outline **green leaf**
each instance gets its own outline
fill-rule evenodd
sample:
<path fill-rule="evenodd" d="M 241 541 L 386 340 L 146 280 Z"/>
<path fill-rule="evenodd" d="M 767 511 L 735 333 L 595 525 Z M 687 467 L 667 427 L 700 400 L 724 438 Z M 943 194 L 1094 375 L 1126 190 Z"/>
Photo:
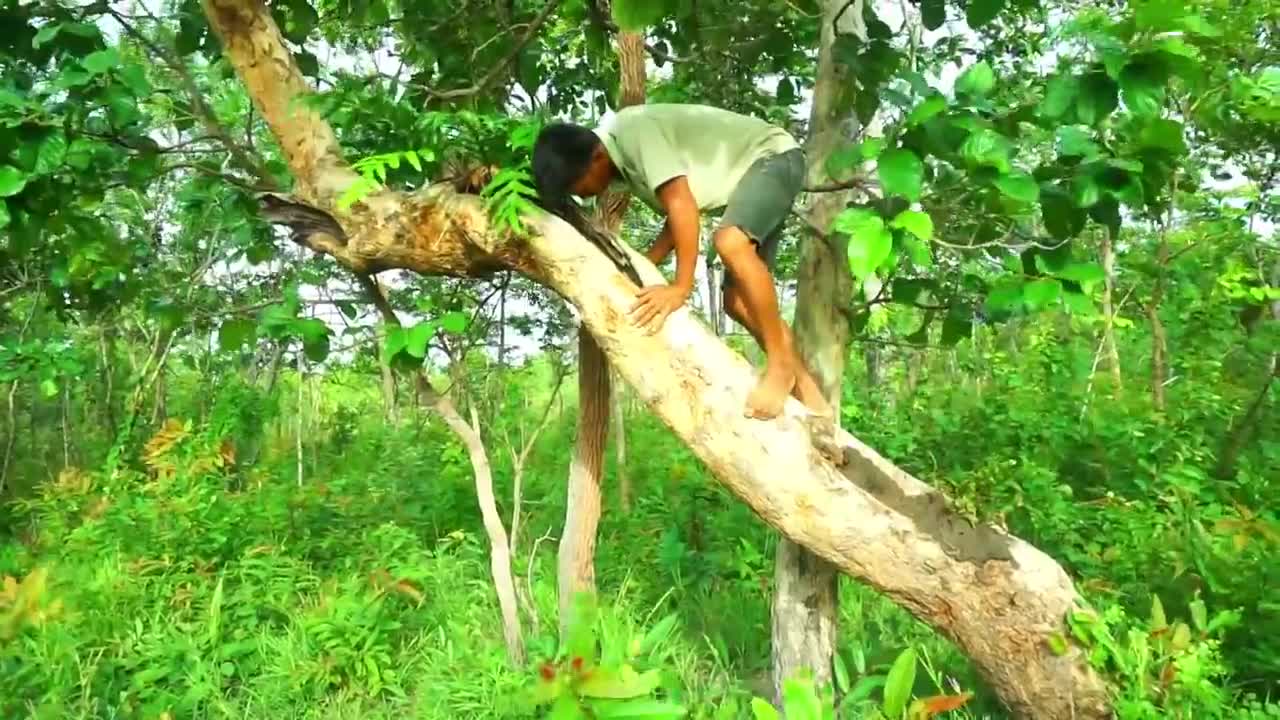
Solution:
<path fill-rule="evenodd" d="M 1198 597 L 1189 603 L 1188 607 L 1194 624 L 1197 630 L 1204 631 L 1207 626 L 1207 609 L 1203 600 Z"/>
<path fill-rule="evenodd" d="M 1152 604 L 1150 629 L 1154 631 L 1164 629 L 1168 627 L 1166 615 L 1161 601 L 1158 595 L 1152 594 Z"/>
<path fill-rule="evenodd" d="M 947 103 L 945 98 L 939 94 L 933 94 L 918 104 L 909 114 L 906 119 L 907 126 L 912 126 L 917 125 L 935 116 L 946 109 Z"/>
<path fill-rule="evenodd" d="M 1083 293 L 1068 291 L 1064 291 L 1062 298 L 1065 306 L 1070 314 L 1085 317 L 1097 316 L 1097 309 L 1089 296 Z"/>
<path fill-rule="evenodd" d="M 789 78 L 781 78 L 778 83 L 775 94 L 776 100 L 780 105 L 790 105 L 795 103 L 796 99 L 795 87 Z"/>
<path fill-rule="evenodd" d="M 783 698 L 784 714 L 788 720 L 821 720 L 822 710 L 819 698 L 811 680 L 795 678 L 788 678 L 783 685 Z"/>
<path fill-rule="evenodd" d="M 887 675 L 884 692 L 883 712 L 889 718 L 901 718 L 911 696 L 915 679 L 916 669 L 916 655 L 913 648 L 908 647 L 897 657 Z"/>
<path fill-rule="evenodd" d="M 585 680 L 578 684 L 578 690 L 580 694 L 587 697 L 617 699 L 635 698 L 647 695 L 661 684 L 660 670 L 651 670 L 641 674 L 629 665 L 623 665 L 618 669 L 598 668 Z"/>
<path fill-rule="evenodd" d="M 679 620 L 680 613 L 671 613 L 658 622 L 646 633 L 639 646 L 639 654 L 647 655 L 653 652 L 670 636 Z"/>
<path fill-rule="evenodd" d="M 763 699 L 755 696 L 751 701 L 750 706 L 753 713 L 754 720 L 781 720 L 781 716 L 773 706 Z"/>
<path fill-rule="evenodd" d="M 966 21 L 969 26 L 976 29 L 985 25 L 998 16 L 1005 5 L 1005 0 L 968 0 L 966 10 Z"/>
<path fill-rule="evenodd" d="M 558 697 L 555 703 L 547 716 L 547 720 L 587 720 L 588 716 L 585 714 L 574 696 L 567 693 Z"/>
<path fill-rule="evenodd" d="M 425 357 L 430 340 L 434 337 L 437 327 L 436 323 L 431 321 L 424 321 L 418 323 L 407 331 L 404 349 L 411 356 L 421 359 Z"/>
<path fill-rule="evenodd" d="M 458 311 L 452 311 L 442 316 L 439 320 L 439 326 L 448 333 L 455 334 L 461 334 L 467 329 L 469 322 L 469 318 L 465 313 Z"/>
<path fill-rule="evenodd" d="M 907 209 L 901 212 L 890 222 L 890 227 L 903 229 L 923 241 L 929 242 L 933 235 L 934 227 L 931 217 L 925 212 Z"/>
<path fill-rule="evenodd" d="M 908 258 L 916 265 L 923 268 L 932 266 L 932 255 L 929 245 L 911 236 L 903 236 L 902 243 Z"/>
<path fill-rule="evenodd" d="M 953 346 L 962 340 L 972 336 L 972 315 L 966 308 L 962 313 L 959 309 L 953 308 L 944 319 L 940 343 L 945 346 Z"/>
<path fill-rule="evenodd" d="M 1105 278 L 1104 272 L 1100 266 L 1094 263 L 1070 263 L 1055 274 L 1058 278 L 1078 283 L 1084 292 L 1089 292 L 1092 287 L 1103 282 Z"/>
<path fill-rule="evenodd" d="M 924 167 L 922 162 L 912 151 L 900 148 L 885 152 L 878 160 L 878 172 L 883 192 L 887 195 L 899 195 L 911 201 L 919 200 L 923 179 Z"/>
<path fill-rule="evenodd" d="M 878 158 L 888 143 L 883 137 L 871 137 L 860 142 L 857 147 L 858 155 L 861 160 L 870 160 Z"/>
<path fill-rule="evenodd" d="M 32 47 L 37 49 L 55 38 L 63 28 L 62 23 L 56 22 L 51 22 L 41 27 L 32 40 Z"/>
<path fill-rule="evenodd" d="M 833 230 L 849 235 L 848 256 L 851 273 L 860 281 L 871 275 L 889 255 L 892 245 L 892 235 L 884 225 L 883 219 L 872 211 L 859 208 L 852 208 L 844 210 L 837 216 L 832 226 Z"/>
<path fill-rule="evenodd" d="M 11 216 L 7 206 L 7 202 L 0 198 L 0 229 L 7 227 L 11 221 Z"/>
<path fill-rule="evenodd" d="M 1073 204 L 1081 208 L 1089 208 L 1096 204 L 1101 198 L 1101 189 L 1096 180 L 1091 174 L 1082 173 L 1072 179 L 1071 192 Z"/>
<path fill-rule="evenodd" d="M 1065 241 L 1079 234 L 1083 229 L 1086 223 L 1085 213 L 1074 205 L 1066 193 L 1056 190 L 1042 194 L 1041 201 L 1042 214 L 1045 227 L 1054 238 Z"/>
<path fill-rule="evenodd" d="M 976 167 L 990 166 L 1002 173 L 1008 173 L 1012 169 L 1009 157 L 1011 149 L 1011 144 L 1009 140 L 999 133 L 993 130 L 983 128 L 969 135 L 961 146 L 960 153 L 967 161 Z"/>
<path fill-rule="evenodd" d="M 1083 76 L 1080 81 L 1078 97 L 1075 105 L 1077 117 L 1082 124 L 1092 125 L 1100 121 L 1113 112 L 1118 106 L 1118 86 L 1104 71 L 1094 71 Z"/>
<path fill-rule="evenodd" d="M 621 703 L 600 704 L 593 708 L 593 717 L 602 720 L 665 720 L 679 718 L 686 715 L 686 710 L 681 706 L 669 702 L 649 699 L 633 700 Z"/>
<path fill-rule="evenodd" d="M 1166 73 L 1152 62 L 1144 61 L 1135 61 L 1126 65 L 1120 76 L 1121 95 L 1127 108 L 1137 116 L 1154 116 L 1160 114 L 1165 98 L 1165 86 L 1167 79 Z"/>
<path fill-rule="evenodd" d="M 1060 656 L 1065 655 L 1068 650 L 1068 643 L 1066 638 L 1059 632 L 1054 632 L 1049 636 L 1048 641 L 1051 650 L 1055 655 Z"/>
<path fill-rule="evenodd" d="M 51 398 L 57 395 L 59 391 L 58 384 L 52 379 L 46 378 L 41 381 L 39 385 L 42 396 L 46 398 Z"/>
<path fill-rule="evenodd" d="M 1219 28 L 1205 20 L 1204 18 L 1198 15 L 1188 15 L 1180 19 L 1180 25 L 1189 32 L 1207 38 L 1214 38 L 1221 37 L 1223 33 Z"/>
<path fill-rule="evenodd" d="M 61 131 L 55 131 L 40 142 L 37 151 L 37 156 L 34 170 L 34 174 L 41 175 L 49 174 L 61 165 L 66 155 L 68 144 L 66 137 Z"/>
<path fill-rule="evenodd" d="M 663 0 L 612 0 L 612 13 L 614 21 L 622 31 L 639 31 L 656 24 L 664 18 L 669 10 L 668 3 Z"/>
<path fill-rule="evenodd" d="M 1149 121 L 1143 128 L 1139 136 L 1139 141 L 1142 146 L 1148 148 L 1157 148 L 1166 150 L 1176 155 L 1184 155 L 1187 151 L 1184 135 L 1184 129 L 1182 124 L 1174 120 L 1163 118 L 1156 118 Z"/>
<path fill-rule="evenodd" d="M 1159 32 L 1175 29 L 1185 14 L 1185 4 L 1179 0 L 1147 0 L 1134 4 L 1134 20 L 1138 28 Z"/>
<path fill-rule="evenodd" d="M 241 318 L 226 320 L 219 328 L 219 346 L 225 351 L 236 350 L 250 343 L 256 337 L 257 325 L 253 320 Z"/>
<path fill-rule="evenodd" d="M 9 197 L 16 195 L 23 190 L 27 183 L 27 176 L 22 173 L 18 168 L 7 165 L 0 165 L 0 198 Z"/>
<path fill-rule="evenodd" d="M 987 294 L 984 306 L 990 311 L 998 313 L 1006 312 L 1021 306 L 1023 302 L 1023 282 L 1020 278 L 1010 277 L 1001 280 L 994 285 Z"/>
<path fill-rule="evenodd" d="M 987 95 L 994 89 L 996 82 L 996 76 L 990 65 L 985 61 L 980 61 L 966 69 L 957 79 L 955 83 L 955 93 L 978 97 Z M 995 0 L 1002 4 L 1004 0 Z M 989 2 L 992 0 L 979 0 Z"/>
<path fill-rule="evenodd" d="M 936 30 L 944 24 L 946 20 L 946 7 L 945 0 L 922 0 L 921 5 L 921 13 L 922 21 L 925 27 L 930 30 Z"/>
<path fill-rule="evenodd" d="M 1058 154 L 1063 157 L 1080 157 L 1086 159 L 1094 158 L 1100 153 L 1100 149 L 1090 133 L 1080 127 L 1067 125 L 1060 127 L 1056 132 L 1056 143 Z"/>
<path fill-rule="evenodd" d="M 1034 203 L 1039 199 L 1040 193 L 1039 185 L 1031 175 L 1021 171 L 1017 171 L 1000 176 L 995 181 L 996 187 L 1005 195 L 1015 200 L 1026 203 Z"/>
<path fill-rule="evenodd" d="M 1051 119 L 1060 118 L 1070 110 L 1075 102 L 1080 90 L 1080 82 L 1074 75 L 1057 75 L 1050 79 L 1046 85 L 1045 97 L 1041 102 L 1038 109 L 1041 116 Z"/>
<path fill-rule="evenodd" d="M 121 60 L 119 52 L 114 48 L 109 48 L 91 53 L 82 60 L 82 64 L 86 70 L 95 75 L 99 75 L 107 72 L 119 65 Z"/>
<path fill-rule="evenodd" d="M 1062 286 L 1058 280 L 1051 278 L 1042 278 L 1027 283 L 1023 288 L 1023 299 L 1027 308 L 1032 311 L 1037 311 L 1045 308 L 1057 301 L 1062 291 Z"/>

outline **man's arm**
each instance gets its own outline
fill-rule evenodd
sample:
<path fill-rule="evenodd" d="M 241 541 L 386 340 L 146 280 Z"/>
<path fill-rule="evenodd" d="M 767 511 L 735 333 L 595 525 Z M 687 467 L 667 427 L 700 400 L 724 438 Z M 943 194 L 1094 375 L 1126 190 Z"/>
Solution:
<path fill-rule="evenodd" d="M 664 229 L 655 246 L 655 251 L 662 243 L 662 234 L 667 235 L 667 241 L 674 247 L 676 254 L 676 269 L 674 285 L 689 293 L 693 287 L 699 237 L 699 211 L 695 200 L 688 186 L 687 177 L 682 175 L 671 179 L 657 188 L 656 196 L 666 213 Z M 669 249 L 663 251 L 663 256 L 668 253 Z"/>
<path fill-rule="evenodd" d="M 674 244 L 671 236 L 669 224 L 665 219 L 664 223 L 660 232 L 652 245 L 646 253 L 646 257 L 655 265 L 660 266 L 665 260 L 674 248 Z"/>
<path fill-rule="evenodd" d="M 681 175 L 669 179 L 657 188 L 656 196 L 666 213 L 664 228 L 648 254 L 651 260 L 664 258 L 674 246 L 677 257 L 674 283 L 641 288 L 637 294 L 638 300 L 631 310 L 631 316 L 634 322 L 654 332 L 661 328 L 667 316 L 684 305 L 693 291 L 699 234 L 699 211 L 688 185 L 686 176 Z"/>

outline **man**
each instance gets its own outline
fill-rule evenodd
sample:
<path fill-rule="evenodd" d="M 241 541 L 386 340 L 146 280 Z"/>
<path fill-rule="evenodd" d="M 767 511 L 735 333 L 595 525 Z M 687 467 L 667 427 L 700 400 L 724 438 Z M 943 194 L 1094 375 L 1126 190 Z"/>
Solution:
<path fill-rule="evenodd" d="M 631 314 L 634 321 L 655 333 L 670 313 L 684 305 L 692 291 L 699 240 L 699 212 L 724 210 L 712 240 L 728 271 L 723 286 L 723 305 L 730 316 L 750 331 L 767 355 L 766 371 L 748 397 L 745 415 L 764 420 L 778 416 L 789 393 L 815 413 L 827 416 L 831 409 L 795 350 L 792 334 L 780 315 L 771 271 L 787 215 L 805 180 L 805 158 L 798 144 L 785 130 L 755 118 L 701 105 L 651 104 L 623 108 L 609 127 L 597 130 L 559 122 L 542 129 L 533 149 L 532 170 L 539 194 L 548 207 L 563 207 L 571 195 L 594 198 L 614 182 L 624 183 L 632 194 L 665 216 L 664 226 L 646 257 L 660 265 L 674 249 L 677 267 L 673 284 L 641 288 Z"/>

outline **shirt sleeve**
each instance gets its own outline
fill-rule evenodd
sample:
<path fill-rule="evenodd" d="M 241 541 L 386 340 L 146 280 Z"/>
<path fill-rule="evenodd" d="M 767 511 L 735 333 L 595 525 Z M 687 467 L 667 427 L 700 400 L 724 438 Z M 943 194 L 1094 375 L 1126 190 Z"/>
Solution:
<path fill-rule="evenodd" d="M 615 136 L 620 148 L 628 157 L 628 164 L 637 170 L 639 177 L 635 179 L 644 185 L 647 190 L 656 196 L 658 187 L 675 177 L 687 175 L 688 171 L 672 139 L 664 126 L 653 119 L 640 114 L 626 120 L 616 128 Z"/>

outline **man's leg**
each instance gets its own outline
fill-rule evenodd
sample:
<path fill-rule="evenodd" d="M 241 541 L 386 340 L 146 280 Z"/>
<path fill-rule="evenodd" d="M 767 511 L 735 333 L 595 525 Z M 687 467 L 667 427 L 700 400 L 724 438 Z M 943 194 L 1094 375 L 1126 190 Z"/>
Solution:
<path fill-rule="evenodd" d="M 808 407 L 810 411 L 820 415 L 830 414 L 831 410 L 820 387 L 811 375 L 795 348 L 793 333 L 785 321 L 780 320 L 783 332 L 786 351 L 792 354 L 795 363 L 796 381 L 791 394 Z M 764 346 L 760 330 L 740 294 L 734 290 L 733 285 L 725 285 L 723 299 L 725 311 L 737 322 L 745 327 L 760 346 Z"/>
<path fill-rule="evenodd" d="M 787 348 L 772 277 L 750 238 L 736 226 L 721 226 L 714 235 L 715 248 L 732 277 L 734 290 L 742 299 L 746 315 L 755 321 L 752 334 L 762 346 L 767 357 L 766 369 L 764 375 L 748 397 L 746 411 L 747 416 L 763 419 L 777 417 L 796 382 L 795 354 Z"/>

